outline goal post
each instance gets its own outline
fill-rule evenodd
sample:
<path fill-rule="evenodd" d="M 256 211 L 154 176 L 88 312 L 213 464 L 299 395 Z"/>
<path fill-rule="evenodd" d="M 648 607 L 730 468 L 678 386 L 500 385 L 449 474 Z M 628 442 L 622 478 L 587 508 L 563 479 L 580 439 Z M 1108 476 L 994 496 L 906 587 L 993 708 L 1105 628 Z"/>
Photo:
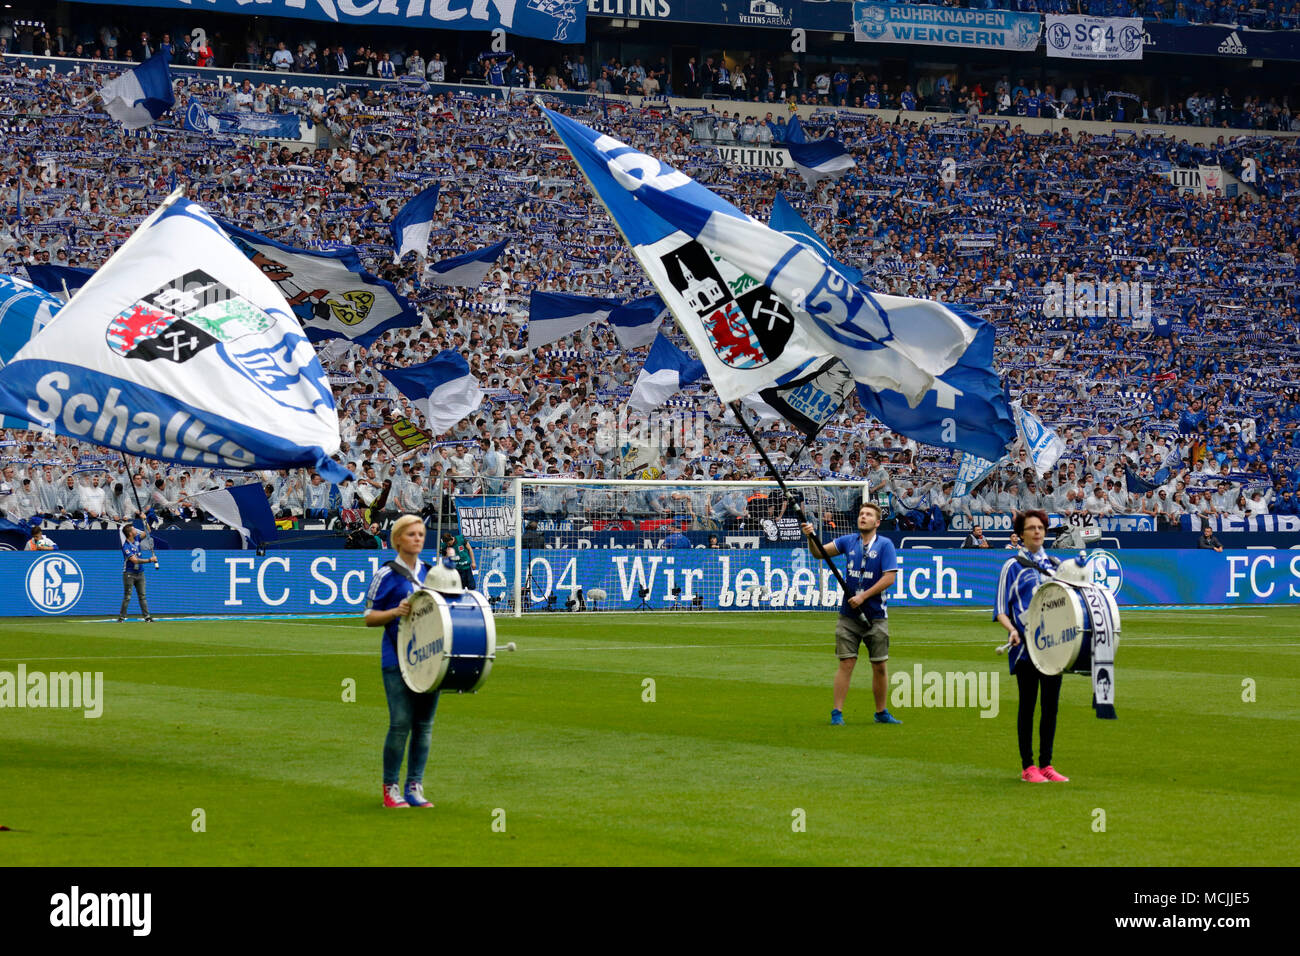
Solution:
<path fill-rule="evenodd" d="M 773 480 L 745 482 L 510 478 L 499 495 L 457 496 L 456 509 L 461 531 L 480 555 L 478 584 L 497 613 L 665 610 L 711 610 L 741 608 L 820 608 L 837 606 L 840 594 L 829 568 L 810 554 L 791 505 Z M 855 530 L 858 507 L 869 498 L 865 481 L 786 481 L 823 541 Z"/>

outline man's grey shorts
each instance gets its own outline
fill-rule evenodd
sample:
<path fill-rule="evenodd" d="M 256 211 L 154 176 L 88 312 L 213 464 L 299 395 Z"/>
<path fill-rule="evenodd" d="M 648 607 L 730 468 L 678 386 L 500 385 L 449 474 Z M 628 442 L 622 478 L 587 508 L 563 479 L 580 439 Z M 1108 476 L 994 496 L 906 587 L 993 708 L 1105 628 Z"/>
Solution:
<path fill-rule="evenodd" d="M 838 615 L 835 635 L 837 658 L 842 659 L 858 658 L 860 645 L 865 643 L 868 651 L 868 658 L 872 663 L 888 660 L 889 639 L 887 618 L 872 619 L 869 624 L 863 624 L 860 619 Z"/>

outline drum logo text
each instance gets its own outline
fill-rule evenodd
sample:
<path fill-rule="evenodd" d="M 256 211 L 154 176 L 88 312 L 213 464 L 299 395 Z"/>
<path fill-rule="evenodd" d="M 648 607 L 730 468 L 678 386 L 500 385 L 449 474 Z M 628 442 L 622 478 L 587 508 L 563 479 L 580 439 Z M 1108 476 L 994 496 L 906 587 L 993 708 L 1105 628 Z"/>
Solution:
<path fill-rule="evenodd" d="M 444 646 L 444 638 L 440 637 L 433 641 L 420 647 L 415 647 L 416 641 L 414 635 L 407 644 L 407 661 L 412 667 L 417 666 L 421 663 L 442 653 Z"/>

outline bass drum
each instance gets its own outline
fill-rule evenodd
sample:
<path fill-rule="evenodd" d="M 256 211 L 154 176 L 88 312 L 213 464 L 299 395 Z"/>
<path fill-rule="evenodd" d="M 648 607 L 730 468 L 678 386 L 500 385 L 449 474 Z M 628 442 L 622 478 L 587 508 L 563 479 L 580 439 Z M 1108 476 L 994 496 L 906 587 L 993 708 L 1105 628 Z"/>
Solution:
<path fill-rule="evenodd" d="M 451 637 L 448 669 L 438 688 L 445 691 L 472 692 L 479 690 L 489 676 L 495 656 L 496 645 L 495 624 L 491 607 L 483 594 L 476 591 L 467 591 L 457 594 L 437 595 L 445 607 Z"/>
<path fill-rule="evenodd" d="M 1098 645 L 1099 656 L 1113 662 L 1120 629 L 1118 608 L 1110 590 L 1091 586 L 1075 588 L 1056 581 L 1047 581 L 1036 588 L 1025 616 L 1027 651 L 1036 668 L 1045 675 L 1051 676 L 1065 672 L 1091 673 L 1094 644 Z"/>

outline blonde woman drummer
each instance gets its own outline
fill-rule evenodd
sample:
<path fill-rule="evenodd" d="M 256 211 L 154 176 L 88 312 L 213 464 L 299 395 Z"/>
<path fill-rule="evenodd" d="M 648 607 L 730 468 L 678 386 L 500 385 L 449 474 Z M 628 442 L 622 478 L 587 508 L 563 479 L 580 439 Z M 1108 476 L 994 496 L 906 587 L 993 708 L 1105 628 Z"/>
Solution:
<path fill-rule="evenodd" d="M 1036 587 L 1054 574 L 1059 561 L 1047 553 L 1043 546 L 1049 519 L 1042 510 L 1029 510 L 1015 515 L 1013 529 L 1023 542 L 1015 556 L 1005 563 L 1000 573 L 994 617 L 1008 632 L 1010 669 L 1017 679 L 1019 694 L 1017 729 L 1022 765 L 1022 780 L 1029 782 L 1068 782 L 1068 778 L 1056 771 L 1052 765 L 1052 756 L 1062 678 L 1060 674 L 1048 676 L 1037 669 L 1026 648 L 1024 618 Z M 1033 759 L 1033 718 L 1041 689 L 1042 705 L 1039 730 L 1040 757 L 1037 765 Z"/>
<path fill-rule="evenodd" d="M 424 797 L 422 779 L 429 752 L 439 692 L 416 693 L 407 686 L 400 671 L 397 655 L 398 620 L 410 613 L 409 596 L 423 583 L 432 565 L 419 560 L 427 531 L 420 517 L 407 514 L 398 518 L 391 528 L 390 541 L 397 555 L 378 569 L 368 588 L 365 618 L 366 627 L 384 627 L 381 645 L 381 668 L 390 717 L 390 723 L 383 750 L 383 806 L 387 808 L 431 808 L 435 805 Z M 400 770 L 408 735 L 410 739 L 405 789 L 399 785 Z"/>

